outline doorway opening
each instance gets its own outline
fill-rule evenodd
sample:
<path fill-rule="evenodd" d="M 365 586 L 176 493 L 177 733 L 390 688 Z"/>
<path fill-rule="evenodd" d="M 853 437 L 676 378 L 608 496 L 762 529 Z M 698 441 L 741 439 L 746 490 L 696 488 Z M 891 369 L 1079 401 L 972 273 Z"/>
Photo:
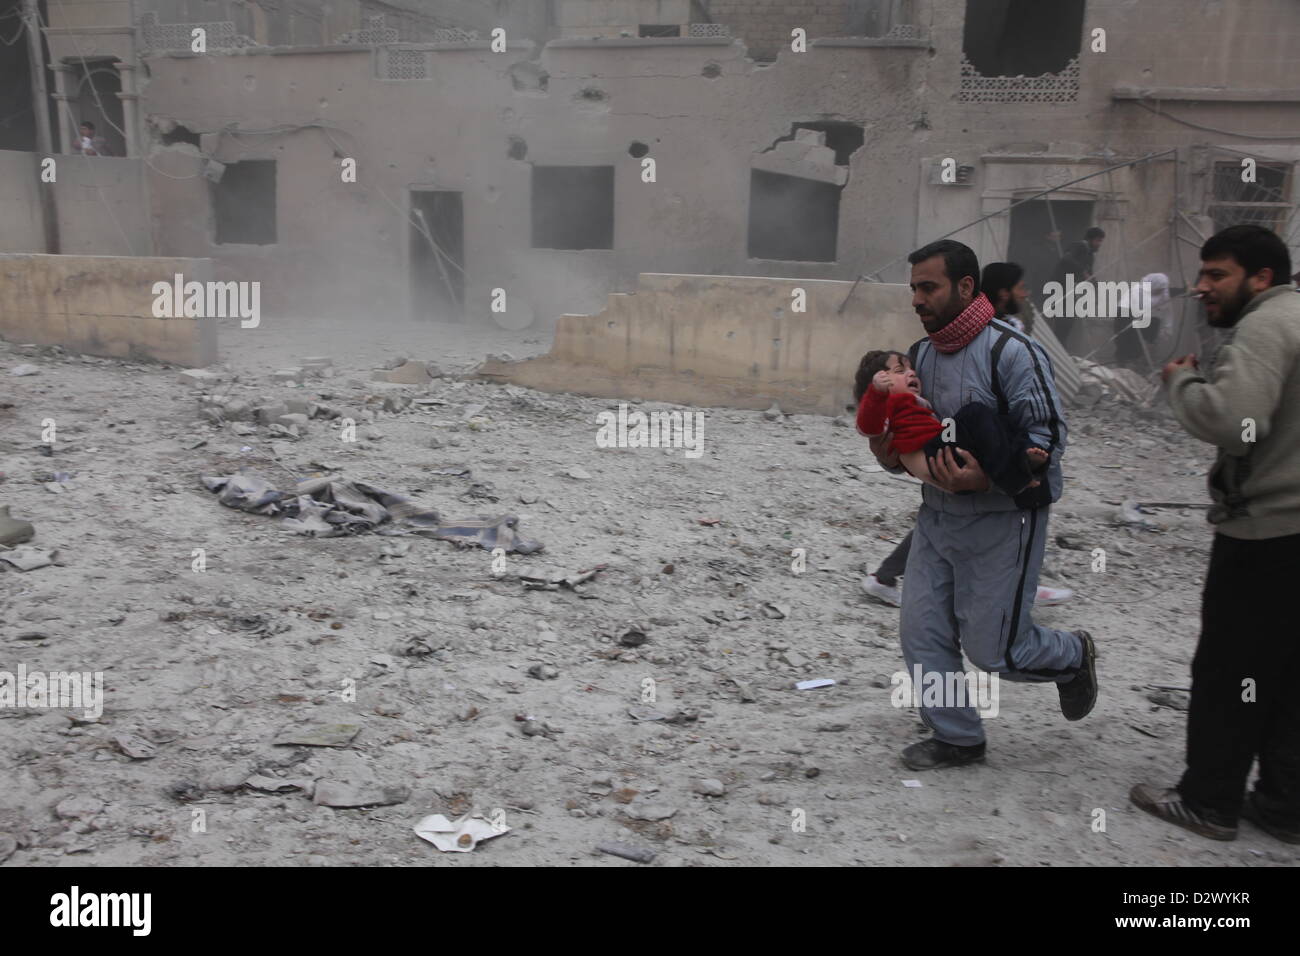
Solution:
<path fill-rule="evenodd" d="M 410 193 L 410 272 L 412 317 L 418 320 L 462 321 L 464 314 L 464 225 L 463 194 L 459 191 L 412 189 Z"/>
<path fill-rule="evenodd" d="M 1026 273 L 1025 280 L 1035 304 L 1041 309 L 1044 297 L 1043 286 L 1050 281 L 1065 248 L 1082 238 L 1084 233 L 1093 223 L 1094 202 L 1090 200 L 1074 200 L 1040 199 L 1023 203 L 1011 210 L 1010 235 L 1007 258 L 1023 267 Z"/>

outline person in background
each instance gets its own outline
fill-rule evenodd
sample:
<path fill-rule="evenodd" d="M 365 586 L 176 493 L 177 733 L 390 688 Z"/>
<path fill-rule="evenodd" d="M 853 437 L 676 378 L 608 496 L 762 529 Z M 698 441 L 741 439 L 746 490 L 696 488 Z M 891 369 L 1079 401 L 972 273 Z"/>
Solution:
<path fill-rule="evenodd" d="M 1024 278 L 1024 269 L 1019 264 L 1011 262 L 994 262 L 985 266 L 981 278 L 981 291 L 994 307 L 994 318 L 1008 323 L 1018 331 L 1033 335 L 1033 308 Z"/>
<path fill-rule="evenodd" d="M 1172 326 L 1172 293 L 1168 276 L 1164 273 L 1152 273 L 1143 276 L 1141 281 L 1150 289 L 1151 320 L 1149 325 L 1141 330 L 1143 338 L 1151 346 L 1155 346 L 1161 338 L 1163 333 Z"/>
<path fill-rule="evenodd" d="M 81 124 L 79 128 L 79 137 L 73 142 L 73 152 L 88 156 L 112 156 L 104 137 L 96 135 L 95 125 L 91 122 L 87 121 Z"/>
<path fill-rule="evenodd" d="M 1067 277 L 1072 276 L 1075 284 L 1092 280 L 1094 276 L 1095 257 L 1105 238 L 1104 230 L 1094 226 L 1086 230 L 1083 238 L 1067 247 L 1052 276 L 1052 280 L 1058 282 L 1064 287 L 1067 283 Z M 1053 330 L 1064 347 L 1068 348 L 1068 338 L 1074 327 L 1075 317 L 1059 316 L 1052 321 Z"/>

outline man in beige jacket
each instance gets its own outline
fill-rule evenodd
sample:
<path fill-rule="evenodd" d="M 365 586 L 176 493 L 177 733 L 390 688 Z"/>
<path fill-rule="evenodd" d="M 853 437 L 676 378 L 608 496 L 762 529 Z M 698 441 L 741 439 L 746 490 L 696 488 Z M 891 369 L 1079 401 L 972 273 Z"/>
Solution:
<path fill-rule="evenodd" d="M 1284 242 L 1272 232 L 1257 225 L 1237 225 L 1217 233 L 1204 244 L 1197 291 L 1211 325 L 1228 331 L 1209 379 L 1200 373 L 1192 354 L 1167 364 L 1163 372 L 1175 418 L 1190 434 L 1219 448 L 1208 481 L 1212 504 L 1207 517 L 1216 528 L 1202 603 L 1202 630 L 1193 663 L 1186 757 L 1187 769 L 1176 789 L 1139 784 L 1130 793 L 1134 804 L 1157 817 L 1216 840 L 1235 840 L 1239 815 L 1286 843 L 1300 844 L 1300 638 L 1292 605 L 1300 563 L 1300 300 L 1292 293 L 1290 256 Z M 1259 758 L 1259 776 L 1252 793 L 1244 793 L 1254 759 Z"/>

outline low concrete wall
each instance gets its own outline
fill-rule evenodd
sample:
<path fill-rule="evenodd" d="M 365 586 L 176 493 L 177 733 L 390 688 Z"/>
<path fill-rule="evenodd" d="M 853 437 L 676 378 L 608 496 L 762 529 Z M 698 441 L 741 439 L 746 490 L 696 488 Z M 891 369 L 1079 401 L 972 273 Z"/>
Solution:
<path fill-rule="evenodd" d="M 57 345 L 82 353 L 110 357 L 148 359 L 195 367 L 207 366 L 217 361 L 217 339 L 215 319 L 157 318 L 153 316 L 153 284 L 183 273 L 185 280 L 207 281 L 211 276 L 211 260 L 195 259 L 89 256 L 0 255 L 0 334 L 12 342 Z"/>
<path fill-rule="evenodd" d="M 873 348 L 904 350 L 925 333 L 910 306 L 911 294 L 905 285 L 861 282 L 842 313 L 837 312 L 853 284 L 846 281 L 698 275 L 640 274 L 637 293 L 610 295 L 604 312 L 597 315 L 563 315 L 559 320 L 551 353 L 517 363 L 490 359 L 479 371 L 480 376 L 543 390 L 615 398 L 638 398 L 694 405 L 760 409 L 776 401 L 784 411 L 836 415 L 852 400 L 853 377 L 862 354 Z M 806 312 L 790 312 L 795 288 L 806 290 Z"/>

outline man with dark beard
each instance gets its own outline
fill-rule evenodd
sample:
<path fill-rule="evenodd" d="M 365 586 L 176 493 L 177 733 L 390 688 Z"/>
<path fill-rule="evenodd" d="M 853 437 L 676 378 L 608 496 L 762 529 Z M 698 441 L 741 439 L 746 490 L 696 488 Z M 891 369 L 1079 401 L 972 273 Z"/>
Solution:
<path fill-rule="evenodd" d="M 1235 840 L 1239 815 L 1286 843 L 1300 844 L 1300 696 L 1293 683 L 1300 666 L 1300 647 L 1290 603 L 1300 556 L 1300 302 L 1290 293 L 1290 254 L 1279 236 L 1258 225 L 1237 225 L 1217 233 L 1204 244 L 1197 292 L 1205 307 L 1209 325 L 1227 332 L 1208 380 L 1199 372 L 1194 354 L 1168 363 L 1163 370 L 1173 414 L 1190 434 L 1219 448 L 1207 482 L 1213 503 L 1207 515 L 1215 530 L 1201 609 L 1202 629 L 1193 662 L 1185 773 L 1177 787 L 1168 790 L 1146 783 L 1134 786 L 1130 798 L 1140 808 L 1164 820 L 1215 840 Z M 1244 791 L 1255 758 L 1260 769 L 1253 793 Z"/>
<path fill-rule="evenodd" d="M 1061 459 L 1067 434 L 1047 355 L 1035 341 L 993 318 L 993 307 L 979 289 L 979 265 L 973 250 L 958 242 L 941 239 L 910 254 L 913 306 L 928 336 L 912 346 L 909 361 L 921 380 L 922 394 L 939 417 L 953 420 L 962 406 L 979 401 L 1012 418 L 1050 458 L 1043 481 L 1012 498 L 994 486 L 956 433 L 957 449 L 946 447 L 932 460 L 931 475 L 938 487 L 926 483 L 906 567 L 900 621 L 901 644 L 915 695 L 923 694 L 914 674 L 932 688 L 941 681 L 941 700 L 926 692 L 921 699 L 921 717 L 934 736 L 903 750 L 902 761 L 914 771 L 952 767 L 985 760 L 985 735 L 979 713 L 963 692 L 963 652 L 977 668 L 1017 681 L 1057 682 L 1062 713 L 1071 721 L 1090 713 L 1097 698 L 1094 644 L 1088 633 L 1052 630 L 1032 623 L 1032 608 L 1046 540 L 1050 506 L 1062 493 Z M 901 472 L 890 434 L 871 439 L 871 447 L 883 467 Z"/>
<path fill-rule="evenodd" d="M 1029 293 L 1024 282 L 1024 270 L 1019 264 L 1011 262 L 994 262 L 986 265 L 983 270 L 980 289 L 994 308 L 994 318 L 1007 322 L 1021 332 L 1033 333 L 1033 307 L 1029 299 Z"/>

